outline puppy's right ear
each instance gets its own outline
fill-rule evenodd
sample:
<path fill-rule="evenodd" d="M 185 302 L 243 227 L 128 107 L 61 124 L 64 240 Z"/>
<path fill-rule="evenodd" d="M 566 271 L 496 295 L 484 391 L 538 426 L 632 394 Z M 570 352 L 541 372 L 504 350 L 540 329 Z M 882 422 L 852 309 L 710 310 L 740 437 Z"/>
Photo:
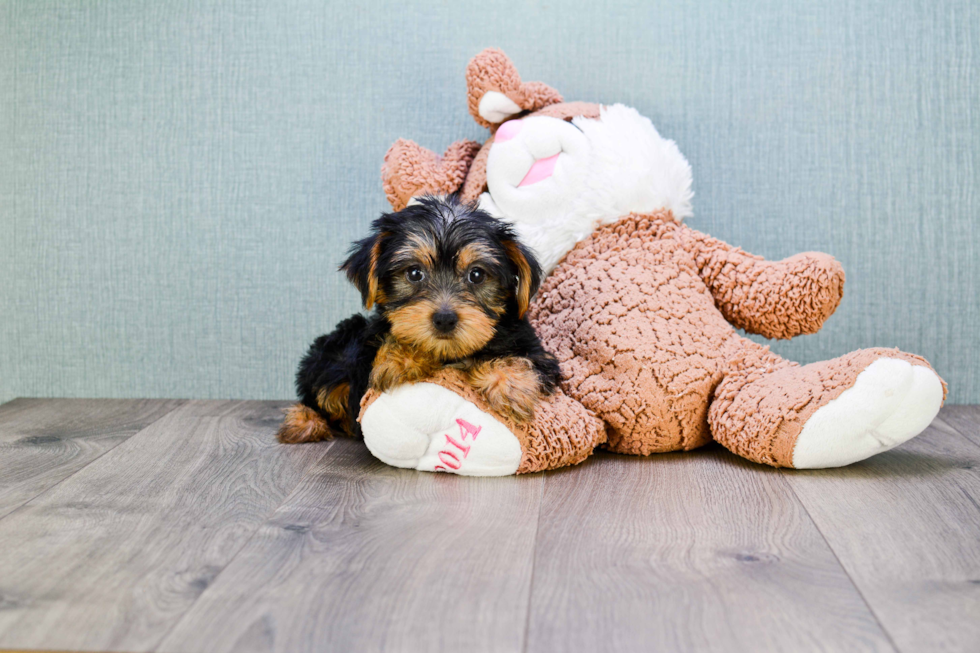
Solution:
<path fill-rule="evenodd" d="M 351 247 L 347 260 L 341 265 L 340 269 L 345 272 L 349 280 L 361 293 L 363 305 L 368 310 L 380 299 L 379 291 L 378 261 L 380 257 L 382 242 L 389 234 L 380 232 L 354 243 Z"/>
<path fill-rule="evenodd" d="M 518 317 L 522 319 L 529 309 L 531 300 L 537 291 L 541 283 L 542 271 L 539 263 L 531 251 L 516 239 L 505 240 L 503 244 L 509 258 L 517 271 L 515 294 L 518 306 Z"/>

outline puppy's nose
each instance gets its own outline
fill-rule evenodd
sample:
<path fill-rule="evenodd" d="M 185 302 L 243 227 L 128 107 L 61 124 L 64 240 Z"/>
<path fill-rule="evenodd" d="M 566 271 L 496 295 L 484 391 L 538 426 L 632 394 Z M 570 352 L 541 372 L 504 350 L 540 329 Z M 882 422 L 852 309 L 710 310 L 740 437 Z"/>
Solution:
<path fill-rule="evenodd" d="M 441 310 L 433 314 L 432 319 L 434 325 L 437 330 L 442 333 L 449 333 L 455 328 L 458 322 L 458 316 L 454 311 L 448 310 Z"/>

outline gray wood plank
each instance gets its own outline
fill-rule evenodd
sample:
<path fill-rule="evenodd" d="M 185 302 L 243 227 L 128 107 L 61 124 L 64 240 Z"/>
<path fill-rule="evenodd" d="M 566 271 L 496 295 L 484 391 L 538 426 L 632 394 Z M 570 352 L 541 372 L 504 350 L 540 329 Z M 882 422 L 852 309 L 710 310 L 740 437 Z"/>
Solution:
<path fill-rule="evenodd" d="M 543 478 L 539 477 L 465 478 L 390 468 L 372 458 L 360 442 L 339 440 L 330 457 L 323 459 L 207 591 L 157 650 L 174 652 L 273 651 L 300 653 L 307 651 L 520 651 L 523 645 L 534 541 Z"/>
<path fill-rule="evenodd" d="M 276 444 L 273 433 L 279 422 L 281 405 L 269 402 L 194 402 L 179 407 L 0 522 L 0 647 L 140 651 L 152 649 L 243 546 L 258 527 L 298 483 L 304 472 L 328 451 L 330 445 L 288 446 Z"/>
<path fill-rule="evenodd" d="M 0 518 L 52 487 L 183 403 L 177 400 L 118 399 L 17 399 L 0 407 Z"/>
<path fill-rule="evenodd" d="M 788 473 L 787 479 L 887 632 L 901 651 L 980 651 L 980 449 L 938 419 L 924 433 L 899 448 L 843 469 Z"/>
<path fill-rule="evenodd" d="M 953 428 L 965 437 L 969 439 L 975 444 L 980 445 L 980 406 L 974 405 L 947 405 L 942 408 L 939 415 L 940 419 Z"/>
<path fill-rule="evenodd" d="M 600 454 L 580 467 L 551 473 L 546 480 L 535 560 L 527 651 L 840 651 L 893 650 L 883 631 L 778 470 L 748 463 L 715 446 L 706 450 L 641 458 Z"/>

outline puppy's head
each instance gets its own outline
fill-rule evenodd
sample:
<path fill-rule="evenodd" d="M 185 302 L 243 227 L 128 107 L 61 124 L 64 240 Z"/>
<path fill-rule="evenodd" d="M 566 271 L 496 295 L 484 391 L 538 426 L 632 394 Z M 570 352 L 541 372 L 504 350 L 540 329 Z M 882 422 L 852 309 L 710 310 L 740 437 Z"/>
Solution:
<path fill-rule="evenodd" d="M 390 322 L 392 335 L 401 342 L 421 348 L 441 360 L 465 357 L 482 349 L 493 336 L 501 319 L 506 317 L 523 318 L 540 283 L 541 270 L 534 256 L 517 239 L 511 227 L 451 195 L 447 198 L 424 197 L 399 212 L 384 214 L 373 223 L 371 235 L 353 245 L 348 259 L 341 267 L 360 291 L 366 308 L 376 305 Z"/>

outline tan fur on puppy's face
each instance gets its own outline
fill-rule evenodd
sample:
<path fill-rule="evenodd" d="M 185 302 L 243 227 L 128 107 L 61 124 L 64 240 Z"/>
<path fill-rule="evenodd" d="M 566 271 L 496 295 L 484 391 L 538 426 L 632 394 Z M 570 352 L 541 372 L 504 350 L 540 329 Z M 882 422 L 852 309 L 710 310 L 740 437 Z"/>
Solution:
<path fill-rule="evenodd" d="M 459 275 L 465 275 L 468 271 L 474 267 L 478 267 L 483 261 L 485 265 L 498 263 L 497 257 L 490 247 L 482 243 L 472 243 L 466 245 L 460 250 L 456 256 L 456 270 Z"/>
<path fill-rule="evenodd" d="M 448 360 L 467 356 L 483 348 L 493 338 L 496 321 L 478 307 L 464 303 L 448 304 L 457 314 L 459 322 L 454 332 L 448 336 L 440 335 L 432 326 L 432 315 L 440 309 L 441 303 L 430 300 L 422 300 L 390 311 L 387 316 L 391 324 L 391 333 L 398 341 L 416 346 L 427 352 L 439 360 Z"/>
<path fill-rule="evenodd" d="M 399 271 L 387 285 L 387 300 L 396 306 L 388 309 L 385 314 L 392 326 L 391 333 L 400 342 L 418 348 L 440 361 L 462 358 L 482 349 L 493 337 L 497 321 L 506 311 L 507 291 L 502 280 L 487 271 L 500 268 L 498 256 L 487 244 L 476 242 L 460 247 L 450 266 L 437 259 L 437 245 L 424 235 L 412 234 L 392 257 Z M 459 320 L 456 328 L 449 334 L 439 333 L 432 321 L 434 313 L 446 310 L 454 312 Z M 425 278 L 416 284 L 409 281 L 404 272 L 417 267 Z M 483 281 L 477 285 L 467 281 L 471 272 L 477 269 L 484 271 Z"/>

